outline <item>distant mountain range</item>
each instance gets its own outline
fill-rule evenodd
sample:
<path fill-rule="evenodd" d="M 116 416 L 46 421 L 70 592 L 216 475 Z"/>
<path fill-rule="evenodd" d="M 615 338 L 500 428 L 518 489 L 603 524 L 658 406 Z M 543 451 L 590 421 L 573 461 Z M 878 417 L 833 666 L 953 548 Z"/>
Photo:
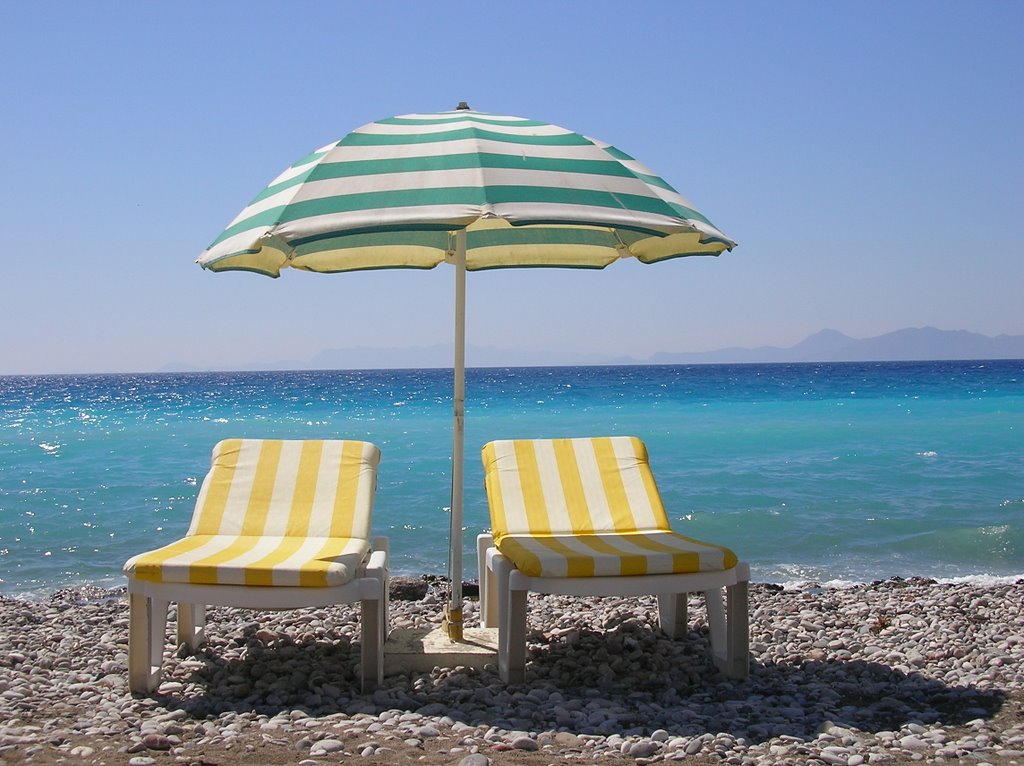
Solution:
<path fill-rule="evenodd" d="M 947 331 L 929 327 L 903 329 L 871 338 L 855 339 L 835 330 L 823 330 L 788 348 L 771 347 L 745 348 L 730 348 L 707 352 L 683 353 L 660 352 L 643 361 L 647 363 L 667 364 L 775 362 L 902 361 L 1024 358 L 1024 335 L 1003 335 L 992 337 L 965 331 Z"/>
<path fill-rule="evenodd" d="M 788 348 L 766 346 L 754 348 L 735 347 L 703 352 L 660 352 L 646 358 L 617 357 L 548 350 L 514 350 L 470 345 L 467 349 L 467 365 L 472 367 L 555 366 L 666 364 L 691 364 L 900 361 L 981 359 L 1024 359 L 1024 335 L 1003 335 L 992 337 L 965 331 L 948 331 L 926 327 L 905 329 L 870 338 L 856 339 L 835 330 L 823 330 Z M 442 368 L 452 366 L 452 344 L 441 344 L 427 347 L 387 348 L 364 347 L 326 350 L 307 360 L 285 360 L 268 363 L 256 363 L 227 369 L 250 370 Z M 197 371 L 194 367 L 177 364 L 164 367 L 165 372 Z"/>

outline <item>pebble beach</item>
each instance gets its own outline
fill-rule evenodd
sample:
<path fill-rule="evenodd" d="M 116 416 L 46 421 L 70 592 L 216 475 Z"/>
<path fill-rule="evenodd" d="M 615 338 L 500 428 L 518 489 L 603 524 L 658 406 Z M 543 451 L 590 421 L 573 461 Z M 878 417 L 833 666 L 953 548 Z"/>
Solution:
<path fill-rule="evenodd" d="M 654 599 L 588 599 L 532 595 L 526 684 L 505 686 L 493 668 L 435 668 L 432 672 L 389 676 L 373 694 L 358 693 L 358 611 L 352 606 L 273 613 L 213 607 L 208 614 L 208 643 L 193 654 L 172 644 L 169 622 L 162 686 L 151 696 L 131 695 L 126 687 L 128 606 L 124 592 L 87 588 L 62 590 L 39 602 L 0 597 L 0 764 L 231 764 L 420 763 L 468 766 L 610 762 L 762 765 L 766 764 L 985 763 L 1004 766 L 1024 763 L 1024 582 L 982 585 L 899 578 L 851 587 L 786 589 L 760 583 L 751 586 L 751 675 L 744 682 L 727 681 L 711 665 L 702 600 L 691 596 L 689 637 L 673 641 L 658 632 Z M 391 609 L 392 627 L 428 627 L 440 619 L 444 583 L 423 579 L 395 583 Z M 476 624 L 475 600 L 466 604 L 467 625 Z"/>

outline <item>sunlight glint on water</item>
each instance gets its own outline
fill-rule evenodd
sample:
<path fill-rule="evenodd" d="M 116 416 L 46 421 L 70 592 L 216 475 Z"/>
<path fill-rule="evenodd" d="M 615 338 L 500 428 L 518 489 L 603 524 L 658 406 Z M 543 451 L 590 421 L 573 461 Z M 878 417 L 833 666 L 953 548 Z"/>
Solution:
<path fill-rule="evenodd" d="M 473 538 L 488 525 L 478 448 L 492 438 L 627 434 L 643 437 L 675 528 L 688 535 L 729 545 L 751 563 L 754 579 L 772 582 L 858 580 L 917 575 L 941 578 L 1020 575 L 1024 564 L 1024 362 L 997 361 L 883 364 L 673 366 L 491 369 L 469 371 L 467 389 L 466 577 L 476 577 Z M 374 531 L 391 536 L 392 572 L 413 575 L 446 572 L 451 435 L 449 370 L 98 376 L 0 377 L 0 593 L 39 593 L 75 583 L 121 584 L 120 565 L 129 556 L 183 534 L 214 442 L 225 437 L 361 438 L 382 448 Z"/>

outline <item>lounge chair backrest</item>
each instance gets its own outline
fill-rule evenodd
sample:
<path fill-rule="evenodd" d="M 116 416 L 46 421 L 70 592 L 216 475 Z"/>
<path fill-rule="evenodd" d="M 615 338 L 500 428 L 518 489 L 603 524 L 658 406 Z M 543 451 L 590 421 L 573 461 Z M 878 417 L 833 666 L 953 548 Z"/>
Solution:
<path fill-rule="evenodd" d="M 228 439 L 220 442 L 213 449 L 211 468 L 202 484 L 188 535 L 237 535 L 299 537 L 369 538 L 377 468 L 381 454 L 374 444 L 353 440 L 288 440 Z"/>
<path fill-rule="evenodd" d="M 594 438 L 515 440 L 495 441 L 485 445 L 482 454 L 485 472 L 485 483 L 491 511 L 492 531 L 496 542 L 506 535 L 549 535 L 611 533 L 623 533 L 671 529 L 649 465 L 647 452 L 643 443 L 636 437 L 601 437 Z"/>

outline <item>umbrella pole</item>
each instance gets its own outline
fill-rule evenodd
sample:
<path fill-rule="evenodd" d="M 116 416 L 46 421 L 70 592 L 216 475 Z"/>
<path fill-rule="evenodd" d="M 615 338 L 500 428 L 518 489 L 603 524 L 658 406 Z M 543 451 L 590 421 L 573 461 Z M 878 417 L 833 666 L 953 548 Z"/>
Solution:
<path fill-rule="evenodd" d="M 465 302 L 466 260 L 466 230 L 462 229 L 455 233 L 455 319 L 454 366 L 452 479 L 450 521 L 449 551 L 450 599 L 445 616 L 448 638 L 459 642 L 463 637 L 462 599 L 463 541 L 464 440 L 465 370 Z"/>

